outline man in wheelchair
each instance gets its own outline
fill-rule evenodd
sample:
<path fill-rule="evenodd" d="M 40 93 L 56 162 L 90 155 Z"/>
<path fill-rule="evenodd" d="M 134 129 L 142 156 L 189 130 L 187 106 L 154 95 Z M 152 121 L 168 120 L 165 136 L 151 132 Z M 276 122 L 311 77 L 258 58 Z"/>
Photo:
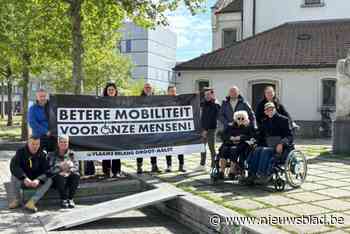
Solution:
<path fill-rule="evenodd" d="M 289 153 L 294 149 L 293 136 L 290 123 L 288 118 L 277 113 L 274 103 L 269 102 L 264 105 L 264 111 L 266 116 L 263 120 L 261 126 L 259 130 L 259 146 L 249 157 L 247 161 L 249 177 L 251 178 L 263 180 L 269 178 L 272 174 L 274 165 L 284 163 Z"/>
<path fill-rule="evenodd" d="M 234 113 L 233 118 L 234 122 L 233 122 L 232 126 L 228 126 L 224 131 L 222 135 L 222 139 L 223 143 L 219 149 L 219 156 L 216 161 L 216 167 L 219 167 L 219 178 L 224 180 L 225 174 L 225 170 L 229 164 L 229 174 L 228 176 L 232 179 L 236 178 L 236 176 L 243 174 L 244 170 L 244 163 L 252 145 L 255 141 L 255 130 L 253 124 L 250 123 L 248 113 L 245 111 L 238 111 Z"/>

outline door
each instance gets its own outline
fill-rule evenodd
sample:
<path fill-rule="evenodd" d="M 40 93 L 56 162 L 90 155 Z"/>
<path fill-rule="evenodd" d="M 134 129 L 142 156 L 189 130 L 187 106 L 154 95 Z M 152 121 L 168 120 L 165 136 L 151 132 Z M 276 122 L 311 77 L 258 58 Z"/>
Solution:
<path fill-rule="evenodd" d="M 268 86 L 272 86 L 276 91 L 276 85 L 272 83 L 257 83 L 252 85 L 252 106 L 255 111 L 259 102 L 263 99 L 264 95 L 264 89 Z"/>

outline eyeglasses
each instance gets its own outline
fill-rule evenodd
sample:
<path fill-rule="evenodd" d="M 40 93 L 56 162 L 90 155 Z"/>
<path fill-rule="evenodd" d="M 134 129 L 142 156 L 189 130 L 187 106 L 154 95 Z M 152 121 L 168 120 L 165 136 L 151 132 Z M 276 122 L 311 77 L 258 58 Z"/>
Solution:
<path fill-rule="evenodd" d="M 237 120 L 242 121 L 246 118 L 241 117 L 243 118 L 238 117 Z"/>

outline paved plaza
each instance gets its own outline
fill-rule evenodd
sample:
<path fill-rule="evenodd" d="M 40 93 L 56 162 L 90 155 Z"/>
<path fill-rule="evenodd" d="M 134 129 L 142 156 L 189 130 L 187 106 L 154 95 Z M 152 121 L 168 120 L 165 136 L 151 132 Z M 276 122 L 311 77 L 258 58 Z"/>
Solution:
<path fill-rule="evenodd" d="M 294 224 L 288 223 L 273 225 L 279 233 L 350 233 L 350 160 L 344 155 L 335 157 L 329 154 L 331 149 L 327 141 L 316 141 L 300 141 L 297 147 L 308 155 L 309 161 L 307 181 L 298 189 L 287 188 L 285 192 L 275 192 L 273 186 L 261 186 L 249 187 L 230 181 L 225 181 L 215 185 L 211 185 L 208 172 L 196 172 L 192 170 L 199 165 L 199 155 L 195 154 L 186 157 L 185 162 L 188 171 L 184 173 L 173 172 L 154 175 L 164 181 L 177 186 L 177 187 L 247 216 L 256 217 L 297 217 L 303 215 L 311 215 L 319 218 L 324 217 L 330 223 L 324 224 Z M 120 233 L 192 233 L 187 228 L 166 217 L 161 215 L 155 210 L 151 208 L 139 210 L 125 213 L 73 229 L 60 232 L 71 233 L 116 233 L 116 229 Z M 9 181 L 9 172 L 8 167 L 11 152 L 1 152 L 0 163 L 1 176 L 0 201 L 1 210 L 0 215 L 0 233 L 46 233 L 36 217 L 62 211 L 52 207 L 41 207 L 42 211 L 35 214 L 29 214 L 19 209 L 11 211 L 7 209 L 7 202 L 6 193 L 3 183 Z M 135 161 L 123 161 L 123 167 L 128 172 L 133 172 L 136 168 Z M 165 158 L 158 158 L 158 164 L 161 168 L 165 168 Z M 177 169 L 177 158 L 173 156 L 173 170 Z M 144 166 L 145 171 L 150 170 L 149 160 L 147 159 Z M 330 221 L 337 218 L 340 222 Z"/>

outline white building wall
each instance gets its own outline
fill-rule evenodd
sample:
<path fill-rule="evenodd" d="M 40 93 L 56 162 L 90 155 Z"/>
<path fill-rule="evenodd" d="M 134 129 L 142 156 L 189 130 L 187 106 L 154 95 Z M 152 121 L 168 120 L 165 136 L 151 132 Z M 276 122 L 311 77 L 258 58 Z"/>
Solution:
<path fill-rule="evenodd" d="M 318 7 L 303 7 L 304 0 L 256 0 L 256 33 L 262 32 L 287 22 L 295 21 L 316 20 L 336 19 L 343 18 L 349 18 L 350 4 L 350 0 L 323 0 L 324 6 Z M 252 28 L 253 22 L 253 0 L 245 0 L 244 3 L 244 31 L 243 29 L 244 38 L 252 36 L 253 32 Z"/>
<path fill-rule="evenodd" d="M 278 82 L 278 91 L 281 101 L 285 105 L 292 116 L 295 120 L 314 121 L 318 121 L 322 118 L 319 112 L 319 108 L 321 105 L 321 82 L 322 78 L 336 78 L 336 69 L 316 69 L 284 70 L 228 70 L 224 71 L 220 70 L 204 71 L 180 71 L 181 75 L 177 77 L 177 87 L 179 93 L 190 93 L 197 92 L 196 81 L 199 80 L 209 80 L 210 86 L 215 89 L 217 98 L 220 102 L 224 99 L 228 92 L 229 87 L 236 84 L 241 90 L 241 92 L 251 104 L 252 97 L 251 88 L 251 82 L 262 80 L 273 80 Z"/>
<path fill-rule="evenodd" d="M 223 30 L 226 29 L 236 29 L 237 31 L 237 40 L 239 41 L 241 38 L 241 13 L 225 13 L 223 14 L 217 14 L 215 18 L 213 19 L 217 22 L 215 24 L 215 28 L 213 28 L 212 39 L 213 46 L 213 50 L 216 50 L 223 47 Z"/>

